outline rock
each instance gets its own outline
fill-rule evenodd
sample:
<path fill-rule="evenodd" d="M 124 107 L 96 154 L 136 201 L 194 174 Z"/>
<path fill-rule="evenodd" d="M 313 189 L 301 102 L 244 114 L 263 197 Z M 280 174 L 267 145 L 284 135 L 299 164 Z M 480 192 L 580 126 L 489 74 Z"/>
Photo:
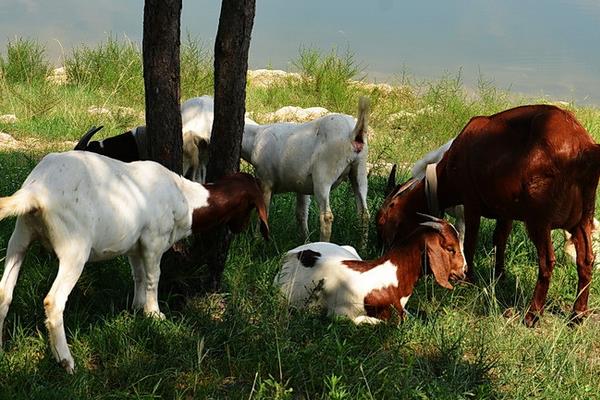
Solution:
<path fill-rule="evenodd" d="M 272 113 L 268 113 L 264 116 L 264 120 L 268 122 L 305 122 L 313 120 L 330 113 L 328 110 L 322 107 L 316 107 L 304 108 L 293 106 L 285 106 Z"/>
<path fill-rule="evenodd" d="M 7 123 L 12 124 L 17 122 L 18 120 L 15 114 L 6 114 L 0 116 L 0 123 Z"/>
<path fill-rule="evenodd" d="M 1 148 L 12 147 L 17 147 L 18 145 L 18 141 L 8 134 L 3 132 L 0 132 L 0 146 Z"/>
<path fill-rule="evenodd" d="M 256 87 L 265 88 L 283 83 L 289 80 L 301 80 L 301 75 L 297 73 L 291 73 L 281 70 L 259 69 L 257 70 L 249 70 L 248 75 L 249 81 L 251 85 Z"/>
<path fill-rule="evenodd" d="M 109 109 L 104 107 L 90 106 L 87 111 L 88 111 L 89 114 L 96 115 L 108 115 L 110 116 L 112 114 L 110 110 Z"/>
<path fill-rule="evenodd" d="M 67 83 L 67 76 L 66 71 L 64 67 L 60 67 L 55 69 L 54 69 L 50 75 L 46 78 L 46 80 L 54 84 L 61 85 Z"/>

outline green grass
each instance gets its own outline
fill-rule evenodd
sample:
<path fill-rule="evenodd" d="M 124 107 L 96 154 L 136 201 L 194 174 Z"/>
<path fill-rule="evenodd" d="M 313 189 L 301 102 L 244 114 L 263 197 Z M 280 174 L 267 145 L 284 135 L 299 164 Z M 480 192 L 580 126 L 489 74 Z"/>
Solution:
<path fill-rule="evenodd" d="M 483 221 L 475 263 L 479 277 L 475 285 L 458 285 L 452 292 L 439 287 L 431 277 L 421 279 L 407 306 L 413 317 L 400 324 L 396 321 L 375 326 L 355 326 L 347 320 L 327 318 L 316 311 L 289 311 L 271 285 L 284 252 L 300 243 L 293 222 L 294 196 L 277 195 L 271 213 L 272 240 L 266 243 L 249 232 L 238 235 L 231 249 L 221 293 L 186 298 L 164 289 L 159 298 L 167 320 L 153 321 L 130 311 L 133 285 L 126 259 L 88 265 L 68 301 L 64 321 L 77 369 L 74 376 L 65 375 L 49 351 L 42 302 L 54 279 L 58 261 L 39 245 L 32 246 L 27 254 L 4 329 L 4 353 L 0 353 L 0 398 L 134 398 L 375 399 L 540 398 L 597 399 L 600 392 L 600 322 L 592 317 L 576 328 L 567 324 L 576 289 L 577 271 L 562 252 L 563 237 L 557 231 L 554 236 L 558 260 L 548 296 L 547 308 L 538 328 L 526 329 L 520 321 L 532 294 L 537 272 L 535 251 L 521 224 L 516 223 L 507 248 L 507 279 L 497 283 L 493 278 L 492 222 Z M 406 78 L 390 93 L 375 88 L 349 87 L 347 79 L 361 74 L 353 54 L 304 50 L 296 64 L 300 72 L 313 74 L 311 79 L 285 81 L 271 88 L 248 88 L 248 108 L 259 116 L 285 105 L 324 106 L 333 111 L 355 114 L 359 95 L 371 97 L 370 160 L 396 162 L 407 167 L 424 153 L 452 138 L 473 115 L 488 114 L 519 104 L 537 102 L 499 90 L 482 78 L 476 88 L 466 91 L 459 73 L 434 82 L 419 82 Z M 125 115 L 120 106 L 144 112 L 139 50 L 135 45 L 110 38 L 99 47 L 74 49 L 66 64 L 71 83 L 63 85 L 9 78 L 5 71 L 0 82 L 0 114 L 17 114 L 16 124 L 0 123 L 0 130 L 21 139 L 37 138 L 50 148 L 64 148 L 64 140 L 75 140 L 91 125 L 106 125 L 102 135 L 112 135 L 144 121 L 139 115 Z M 192 37 L 184 46 L 182 57 L 183 98 L 212 92 L 211 55 Z M 16 151 L 0 151 L 0 197 L 14 193 L 43 154 L 37 147 Z M 350 186 L 344 183 L 333 192 L 333 242 L 356 245 L 360 234 Z M 600 111 L 592 107 L 570 107 L 598 142 L 600 135 Z M 384 177 L 373 174 L 369 180 L 369 208 L 373 216 L 383 200 Z M 15 219 L 0 221 L 0 256 L 4 255 Z M 33 57 L 41 48 L 29 41 L 32 67 L 22 67 L 25 75 L 46 63 Z M 589 306 L 597 312 L 600 305 L 600 283 L 593 281 Z M 360 255 L 369 259 L 379 254 L 372 226 L 368 250 Z M 318 239 L 318 216 L 314 205 L 309 216 L 313 240 Z M 93 115 L 87 112 L 92 105 L 111 109 L 111 115 Z M 314 81 L 317 74 L 331 75 Z M 18 40 L 12 47 L 25 46 Z M 508 308 L 513 315 L 502 316 Z"/>

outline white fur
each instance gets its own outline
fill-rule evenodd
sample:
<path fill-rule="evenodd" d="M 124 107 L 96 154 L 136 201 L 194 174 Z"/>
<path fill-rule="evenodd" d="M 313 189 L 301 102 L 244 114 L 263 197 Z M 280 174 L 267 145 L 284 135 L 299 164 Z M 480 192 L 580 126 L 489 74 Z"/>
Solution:
<path fill-rule="evenodd" d="M 367 294 L 374 290 L 398 285 L 397 274 L 397 267 L 389 261 L 365 272 L 356 271 L 343 264 L 343 260 L 362 260 L 355 253 L 335 244 L 323 242 L 317 242 L 297 247 L 287 253 L 281 272 L 276 276 L 274 284 L 279 287 L 290 304 L 296 307 L 304 307 L 312 298 L 317 297 L 317 304 L 326 307 L 329 315 L 345 315 L 356 323 L 375 323 L 378 319 L 367 316 L 364 306 L 364 299 Z M 297 254 L 304 250 L 311 250 L 322 254 L 313 267 L 307 268 L 298 259 Z M 405 307 L 407 296 L 401 306 Z M 319 288 L 319 293 L 315 293 L 315 288 Z"/>
<path fill-rule="evenodd" d="M 159 265 L 162 254 L 176 241 L 191 234 L 192 210 L 208 205 L 209 191 L 201 185 L 187 180 L 154 162 L 148 161 L 125 163 L 90 152 L 70 151 L 71 152 L 49 154 L 33 169 L 19 190 L 13 196 L 0 199 L 0 219 L 12 215 L 18 216 L 7 250 L 5 267 L 0 286 L 0 345 L 3 321 L 6 317 L 19 271 L 26 249 L 32 240 L 37 239 L 54 250 L 59 260 L 58 274 L 44 302 L 52 352 L 58 361 L 71 373 L 75 367 L 67 344 L 63 322 L 63 311 L 68 297 L 83 269 L 85 262 L 109 259 L 119 255 L 127 255 L 131 264 L 135 285 L 133 304 L 135 308 L 143 308 L 146 314 L 162 317 L 157 300 L 157 290 L 160 272 Z"/>
<path fill-rule="evenodd" d="M 600 222 L 595 217 L 593 221 L 591 240 L 592 240 L 592 250 L 595 257 L 594 263 L 599 270 L 600 268 L 600 260 L 596 257 L 600 248 Z M 565 230 L 564 232 L 565 236 L 564 251 L 571 259 L 573 263 L 576 263 L 576 251 L 575 246 L 571 238 L 571 234 Z"/>
<path fill-rule="evenodd" d="M 182 123 L 182 132 L 185 140 L 187 133 L 210 144 L 213 120 L 214 118 L 214 101 L 211 96 L 205 95 L 204 96 L 191 98 L 187 100 L 181 105 Z M 183 162 L 183 169 L 184 175 L 191 166 L 193 170 L 191 175 L 193 180 L 200 183 L 204 183 L 206 178 L 206 170 L 208 162 L 208 155 L 201 151 L 197 154 L 199 157 L 199 163 L 192 161 L 193 153 L 185 151 L 186 147 L 184 145 Z M 257 124 L 252 120 L 246 117 L 245 124 Z"/>
<path fill-rule="evenodd" d="M 365 100 L 360 109 L 358 122 L 352 116 L 340 114 L 331 114 L 306 123 L 279 123 L 264 125 L 246 125 L 242 143 L 242 157 L 254 166 L 258 177 L 261 181 L 266 206 L 268 207 L 273 193 L 295 192 L 297 196 L 296 218 L 304 236 L 308 238 L 308 210 L 310 202 L 310 195 L 314 194 L 320 210 L 320 241 L 330 241 L 333 218 L 329 201 L 330 190 L 349 175 L 353 189 L 358 211 L 362 219 L 363 227 L 362 244 L 366 242 L 367 228 L 369 217 L 366 200 L 367 192 L 367 172 L 366 165 L 368 152 L 367 135 L 367 104 Z M 363 136 L 364 144 L 363 150 L 356 154 L 352 143 L 360 129 L 365 131 Z"/>

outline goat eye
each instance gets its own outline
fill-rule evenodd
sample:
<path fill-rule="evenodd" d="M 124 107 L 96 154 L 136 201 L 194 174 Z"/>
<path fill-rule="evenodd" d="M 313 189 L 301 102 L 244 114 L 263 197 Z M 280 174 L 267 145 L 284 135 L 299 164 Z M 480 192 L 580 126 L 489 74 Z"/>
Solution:
<path fill-rule="evenodd" d="M 456 253 L 454 248 L 452 247 L 448 247 L 447 250 L 448 251 L 453 255 Z"/>

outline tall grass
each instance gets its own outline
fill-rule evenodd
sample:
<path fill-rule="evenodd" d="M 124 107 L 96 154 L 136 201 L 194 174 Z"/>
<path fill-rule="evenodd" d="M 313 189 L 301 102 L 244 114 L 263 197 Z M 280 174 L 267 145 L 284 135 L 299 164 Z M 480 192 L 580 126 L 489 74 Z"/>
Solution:
<path fill-rule="evenodd" d="M 533 291 L 537 272 L 536 255 L 522 224 L 516 223 L 507 247 L 506 278 L 500 282 L 493 277 L 492 223 L 483 220 L 475 263 L 478 282 L 474 285 L 457 285 L 452 292 L 439 287 L 431 277 L 422 278 L 408 304 L 412 317 L 402 323 L 396 320 L 376 326 L 356 326 L 342 318 L 328 318 L 316 310 L 289 310 L 272 286 L 283 253 L 301 242 L 293 225 L 294 195 L 275 195 L 270 212 L 271 240 L 268 244 L 248 231 L 236 237 L 230 253 L 221 294 L 183 296 L 174 289 L 173 282 L 161 280 L 160 304 L 168 319 L 153 321 L 129 310 L 133 286 L 126 258 L 87 265 L 65 310 L 65 325 L 77 368 L 75 376 L 67 376 L 55 362 L 49 349 L 42 302 L 53 281 L 58 261 L 38 244 L 31 247 L 22 268 L 4 330 L 4 352 L 0 354 L 0 398 L 120 398 L 367 399 L 400 398 L 439 399 L 596 398 L 600 392 L 600 325 L 594 316 L 578 327 L 567 326 L 577 282 L 577 271 L 562 251 L 563 236 L 554 234 L 557 259 L 545 313 L 538 328 L 526 329 L 520 322 Z M 324 106 L 333 111 L 354 114 L 358 96 L 367 94 L 372 100 L 369 140 L 370 162 L 385 161 L 407 166 L 422 154 L 455 136 L 472 115 L 488 114 L 531 100 L 513 97 L 482 78 L 476 88 L 465 89 L 460 72 L 429 83 L 406 80 L 391 92 L 348 84 L 348 78 L 360 78 L 360 64 L 344 53 L 303 50 L 296 61 L 305 78 L 299 81 L 290 79 L 268 88 L 248 86 L 248 109 L 259 116 L 285 105 Z M 139 49 L 131 43 L 110 39 L 96 48 L 76 48 L 68 59 L 69 84 L 60 86 L 41 82 L 35 86 L 3 78 L 0 87 L 0 114 L 16 113 L 18 123 L 0 123 L 0 129 L 22 139 L 34 138 L 57 150 L 64 139 L 75 139 L 90 125 L 105 125 L 105 135 L 119 133 L 126 125 L 144 122 L 119 116 L 117 107 L 125 106 L 144 111 Z M 211 93 L 212 56 L 198 40 L 189 37 L 182 47 L 182 97 Z M 357 245 L 360 230 L 351 188 L 344 182 L 332 192 L 333 242 Z M 0 197 L 14 193 L 44 153 L 34 147 L 17 151 L 0 150 Z M 598 142 L 600 135 L 600 111 L 595 108 L 571 107 Z M 383 199 L 384 177 L 374 173 L 369 177 L 369 210 L 374 216 Z M 0 220 L 0 258 L 4 254 L 15 220 Z M 600 306 L 600 282 L 593 280 L 589 305 L 596 313 Z M 372 225 L 369 246 L 361 255 L 367 260 L 380 254 Z M 308 218 L 313 240 L 318 240 L 318 211 L 313 204 Z M 92 105 L 105 105 L 112 114 L 92 115 L 87 110 Z M 206 270 L 198 265 L 198 277 Z"/>
<path fill-rule="evenodd" d="M 35 40 L 22 38 L 18 38 L 8 42 L 7 45 L 6 57 L 0 57 L 0 68 L 3 78 L 10 84 L 38 84 L 44 81 L 50 70 L 49 64 L 45 57 L 45 48 Z"/>

